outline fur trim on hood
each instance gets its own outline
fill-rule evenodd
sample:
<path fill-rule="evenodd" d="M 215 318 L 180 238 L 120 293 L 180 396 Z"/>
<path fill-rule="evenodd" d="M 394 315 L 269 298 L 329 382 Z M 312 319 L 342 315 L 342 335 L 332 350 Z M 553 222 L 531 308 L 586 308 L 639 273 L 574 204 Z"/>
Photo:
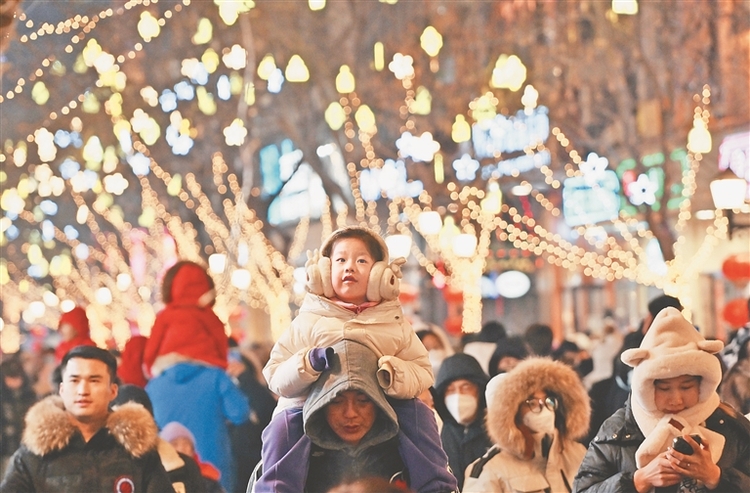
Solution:
<path fill-rule="evenodd" d="M 35 404 L 28 412 L 25 419 L 26 427 L 23 435 L 22 442 L 33 454 L 43 456 L 66 447 L 77 429 L 70 420 L 64 408 L 62 399 L 58 396 L 50 396 Z M 156 447 L 158 436 L 157 426 L 151 416 L 142 405 L 133 403 L 126 403 L 112 411 L 107 418 L 105 426 L 109 432 L 133 457 L 138 458 Z"/>
<path fill-rule="evenodd" d="M 566 365 L 548 358 L 532 357 L 521 362 L 512 370 L 501 377 L 488 407 L 487 420 L 487 431 L 493 442 L 517 457 L 523 457 L 525 449 L 525 439 L 515 422 L 518 409 L 529 396 L 538 390 L 544 390 L 557 395 L 560 401 L 556 414 L 555 425 L 562 439 L 576 440 L 585 436 L 589 429 L 590 404 L 588 395 L 580 379 L 573 369 Z"/>

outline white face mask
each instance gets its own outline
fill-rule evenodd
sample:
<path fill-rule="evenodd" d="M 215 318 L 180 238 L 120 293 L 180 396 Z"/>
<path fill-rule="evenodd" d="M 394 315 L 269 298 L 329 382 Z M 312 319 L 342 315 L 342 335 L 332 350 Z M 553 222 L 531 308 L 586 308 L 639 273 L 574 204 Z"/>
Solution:
<path fill-rule="evenodd" d="M 470 395 L 457 393 L 455 393 L 445 397 L 445 403 L 446 407 L 455 420 L 460 424 L 467 425 L 473 421 L 478 407 L 478 403 L 476 398 Z"/>
<path fill-rule="evenodd" d="M 555 427 L 555 412 L 550 410 L 544 405 L 539 413 L 529 412 L 524 415 L 522 419 L 523 424 L 525 425 L 534 433 L 553 434 Z"/>
<path fill-rule="evenodd" d="M 433 374 L 436 375 L 442 363 L 446 356 L 444 349 L 434 349 L 428 351 L 428 356 L 431 366 L 433 370 Z"/>

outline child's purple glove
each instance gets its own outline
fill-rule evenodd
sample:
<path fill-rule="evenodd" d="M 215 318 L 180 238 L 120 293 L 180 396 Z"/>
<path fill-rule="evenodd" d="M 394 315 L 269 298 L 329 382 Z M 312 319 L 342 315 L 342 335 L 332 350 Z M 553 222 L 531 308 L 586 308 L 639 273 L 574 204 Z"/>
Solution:
<path fill-rule="evenodd" d="M 331 346 L 326 348 L 314 348 L 309 351 L 308 355 L 311 366 L 316 371 L 321 372 L 331 369 L 332 359 L 334 355 L 334 350 Z"/>

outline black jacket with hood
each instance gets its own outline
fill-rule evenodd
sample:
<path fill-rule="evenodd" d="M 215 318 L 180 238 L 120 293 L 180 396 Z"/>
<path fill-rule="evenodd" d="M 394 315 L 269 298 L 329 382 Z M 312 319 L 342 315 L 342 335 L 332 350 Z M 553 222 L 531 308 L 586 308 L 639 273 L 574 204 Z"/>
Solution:
<path fill-rule="evenodd" d="M 591 444 L 577 474 L 574 484 L 574 492 L 636 492 L 632 477 L 637 469 L 635 457 L 636 451 L 645 438 L 635 421 L 629 399 L 625 406 L 604 422 Z M 725 404 L 721 404 L 706 421 L 706 428 L 721 433 L 726 439 L 722 456 L 717 464 L 721 469 L 721 481 L 714 491 L 730 493 L 750 490 L 750 425 L 744 417 Z M 660 492 L 675 491 L 676 487 L 670 488 L 657 488 Z"/>
<path fill-rule="evenodd" d="M 450 466 L 461 488 L 463 484 L 466 467 L 482 455 L 493 445 L 484 426 L 486 409 L 485 390 L 488 378 L 475 358 L 465 354 L 459 353 L 445 359 L 440 367 L 433 392 L 435 407 L 443 422 L 441 436 L 443 447 L 448 457 Z M 466 379 L 477 385 L 479 390 L 477 415 L 474 421 L 467 426 L 458 423 L 445 406 L 445 396 L 448 386 L 454 381 L 459 379 Z"/>
<path fill-rule="evenodd" d="M 110 413 L 104 426 L 87 443 L 70 420 L 59 396 L 50 396 L 35 405 L 28 411 L 22 445 L 12 457 L 0 488 L 1 493 L 49 492 L 92 493 L 132 492 L 161 493 L 174 491 L 156 451 L 158 432 L 153 419 L 141 405 L 129 403 Z"/>

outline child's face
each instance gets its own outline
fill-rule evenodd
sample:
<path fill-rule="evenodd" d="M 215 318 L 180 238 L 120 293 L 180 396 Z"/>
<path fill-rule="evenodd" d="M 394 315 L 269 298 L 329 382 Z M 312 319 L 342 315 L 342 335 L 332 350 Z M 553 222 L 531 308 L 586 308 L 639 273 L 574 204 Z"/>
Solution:
<path fill-rule="evenodd" d="M 331 252 L 332 274 L 332 286 L 337 298 L 348 303 L 361 304 L 365 302 L 369 275 L 373 265 L 374 261 L 366 245 L 362 240 L 355 238 L 346 238 L 336 241 Z"/>
<path fill-rule="evenodd" d="M 77 336 L 77 332 L 73 325 L 69 323 L 64 323 L 59 327 L 59 332 L 63 341 L 69 341 L 73 339 Z"/>

